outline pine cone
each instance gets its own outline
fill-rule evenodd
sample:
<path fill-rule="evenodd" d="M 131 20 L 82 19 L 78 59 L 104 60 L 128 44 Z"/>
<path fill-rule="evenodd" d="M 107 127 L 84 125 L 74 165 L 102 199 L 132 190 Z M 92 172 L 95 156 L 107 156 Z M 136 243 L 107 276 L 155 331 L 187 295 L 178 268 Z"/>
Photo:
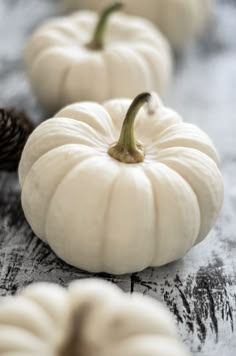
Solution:
<path fill-rule="evenodd" d="M 0 109 L 0 170 L 15 171 L 18 167 L 19 161 L 25 144 L 30 134 L 34 128 L 32 123 L 23 112 L 18 112 L 13 109 Z"/>

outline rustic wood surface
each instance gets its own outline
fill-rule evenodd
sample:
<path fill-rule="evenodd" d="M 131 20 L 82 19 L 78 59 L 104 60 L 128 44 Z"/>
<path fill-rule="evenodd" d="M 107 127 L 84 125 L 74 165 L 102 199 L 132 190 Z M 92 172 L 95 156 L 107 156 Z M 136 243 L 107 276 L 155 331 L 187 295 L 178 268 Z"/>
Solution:
<path fill-rule="evenodd" d="M 220 152 L 225 183 L 225 204 L 221 215 L 214 229 L 203 243 L 196 247 L 182 260 L 159 269 L 149 269 L 141 273 L 116 277 L 104 274 L 96 277 L 107 279 L 117 284 L 125 291 L 138 291 L 163 301 L 175 316 L 180 336 L 194 355 L 211 356 L 236 356 L 236 140 L 236 10 L 235 1 L 222 1 L 217 2 L 215 13 L 215 19 L 209 32 L 199 43 L 189 49 L 178 58 L 174 81 L 166 100 L 167 104 L 175 108 L 184 116 L 185 120 L 198 124 L 212 137 Z M 35 237 L 24 218 L 20 201 L 20 190 L 16 174 L 0 173 L 0 295 L 13 294 L 30 283 L 38 281 L 49 281 L 65 285 L 77 278 L 93 277 L 92 275 L 69 266 L 59 260 L 49 248 Z M 0 0 L 0 106 L 12 106 L 25 109 L 37 123 L 47 117 L 33 97 L 27 82 L 23 67 L 23 50 L 25 42 L 34 29 L 46 18 L 64 12 L 59 0 Z"/>

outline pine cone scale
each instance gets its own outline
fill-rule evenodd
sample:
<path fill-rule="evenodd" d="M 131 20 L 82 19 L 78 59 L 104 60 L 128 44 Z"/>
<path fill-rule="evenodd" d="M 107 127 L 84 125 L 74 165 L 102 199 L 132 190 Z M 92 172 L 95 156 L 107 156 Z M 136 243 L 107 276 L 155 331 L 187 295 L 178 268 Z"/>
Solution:
<path fill-rule="evenodd" d="M 0 109 L 0 170 L 13 171 L 17 169 L 22 152 L 26 142 L 34 127 L 32 123 L 26 115 L 22 112 L 17 112 L 12 109 L 4 110 L 6 109 Z"/>

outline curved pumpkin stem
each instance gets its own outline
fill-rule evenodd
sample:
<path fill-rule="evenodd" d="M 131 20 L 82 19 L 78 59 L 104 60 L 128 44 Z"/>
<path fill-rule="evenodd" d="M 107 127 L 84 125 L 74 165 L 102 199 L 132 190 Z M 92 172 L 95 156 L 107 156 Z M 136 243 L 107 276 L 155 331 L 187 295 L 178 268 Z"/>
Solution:
<path fill-rule="evenodd" d="M 101 14 L 95 29 L 92 40 L 87 46 L 89 48 L 93 50 L 100 50 L 104 48 L 104 38 L 106 29 L 110 16 L 115 12 L 119 10 L 124 6 L 121 2 L 116 2 L 105 9 Z"/>
<path fill-rule="evenodd" d="M 153 107 L 153 95 L 149 93 L 142 93 L 135 98 L 130 107 L 126 115 L 118 142 L 109 148 L 108 152 L 111 157 L 121 162 L 130 164 L 133 163 L 139 163 L 144 161 L 145 155 L 143 146 L 138 142 L 136 141 L 134 131 L 135 127 L 135 120 L 138 113 L 144 104 L 148 104 L 148 112 L 150 115 L 155 113 L 155 109 Z"/>

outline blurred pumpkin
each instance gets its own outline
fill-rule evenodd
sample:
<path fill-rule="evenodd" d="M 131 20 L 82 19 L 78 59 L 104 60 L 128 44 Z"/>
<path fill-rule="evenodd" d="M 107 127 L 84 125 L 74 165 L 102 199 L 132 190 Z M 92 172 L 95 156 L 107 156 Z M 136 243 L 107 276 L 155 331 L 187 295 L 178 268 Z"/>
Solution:
<path fill-rule="evenodd" d="M 208 21 L 211 9 L 212 0 L 131 0 L 124 0 L 121 2 L 125 5 L 124 10 L 131 14 L 145 17 L 158 25 L 161 31 L 166 35 L 173 47 L 178 48 L 184 47 L 187 44 L 195 37 L 199 35 L 204 29 Z M 86 9 L 99 10 L 111 3 L 111 0 L 65 0 L 67 6 L 71 9 Z"/>
<path fill-rule="evenodd" d="M 187 352 L 177 339 L 177 335 L 173 320 L 167 309 L 159 302 L 138 294 L 126 295 L 114 285 L 101 281 L 91 279 L 73 282 L 67 290 L 56 285 L 44 283 L 33 285 L 25 289 L 19 296 L 0 298 L 0 355 L 29 356 L 138 356 L 188 356 Z"/>
<path fill-rule="evenodd" d="M 100 18 L 95 12 L 80 11 L 69 16 L 50 20 L 34 33 L 27 46 L 25 59 L 28 76 L 33 90 L 40 102 L 49 112 L 53 114 L 64 106 L 74 102 L 87 100 L 101 102 L 109 99 L 123 97 L 133 97 L 145 90 L 163 93 L 167 86 L 171 75 L 172 61 L 169 45 L 163 35 L 148 21 L 121 13 L 112 15 L 114 11 L 120 9 L 120 4 L 115 4 L 104 10 Z"/>

